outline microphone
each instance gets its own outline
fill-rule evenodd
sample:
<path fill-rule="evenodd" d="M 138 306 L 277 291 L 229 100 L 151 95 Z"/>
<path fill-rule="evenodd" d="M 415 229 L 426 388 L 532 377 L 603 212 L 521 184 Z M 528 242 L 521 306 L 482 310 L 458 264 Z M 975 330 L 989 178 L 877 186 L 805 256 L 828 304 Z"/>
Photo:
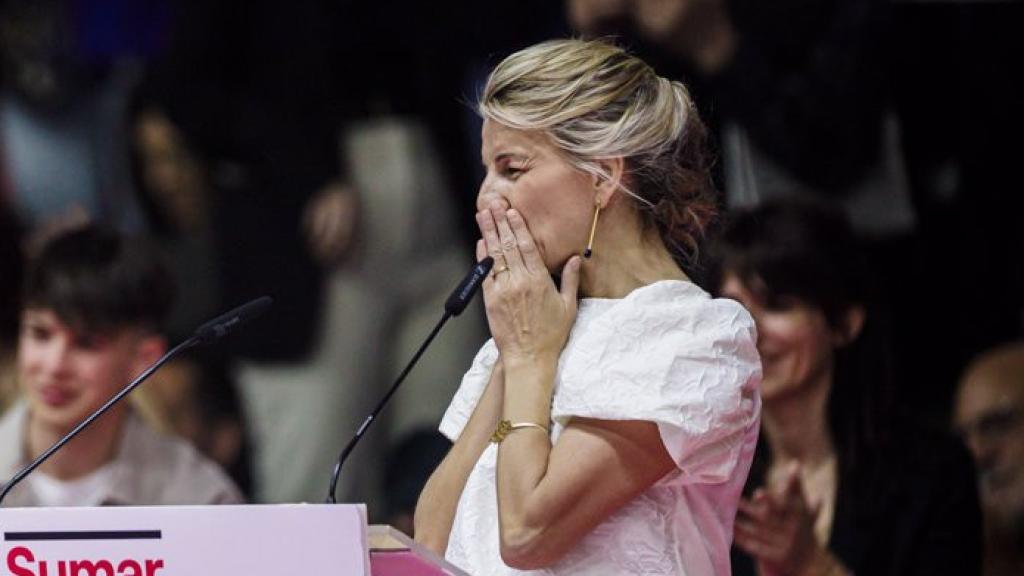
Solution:
<path fill-rule="evenodd" d="M 467 275 L 452 293 L 447 300 L 445 304 L 446 313 L 457 316 L 465 309 L 475 294 L 483 280 L 487 275 L 493 266 L 494 261 L 492 257 L 487 256 L 473 267 Z"/>
<path fill-rule="evenodd" d="M 17 472 L 4 486 L 0 496 L 0 504 L 5 499 L 9 492 L 55 453 L 119 401 L 130 393 L 164 364 L 185 350 L 214 342 L 264 312 L 273 303 L 271 298 L 263 296 L 236 308 L 200 326 L 193 335 L 170 350 L 69 432 L 29 464 Z"/>
<path fill-rule="evenodd" d="M 194 337 L 198 338 L 202 344 L 208 344 L 216 341 L 235 330 L 240 326 L 261 315 L 270 307 L 273 302 L 272 298 L 268 296 L 263 296 L 244 304 L 201 325 L 194 333 Z"/>
<path fill-rule="evenodd" d="M 493 258 L 488 256 L 473 266 L 467 275 L 459 284 L 446 301 L 444 314 L 382 399 L 360 426 L 353 437 L 341 452 L 332 474 L 326 503 L 332 504 L 336 503 L 337 485 L 343 465 L 356 445 L 399 387 L 450 317 L 459 315 L 473 298 L 493 266 Z"/>

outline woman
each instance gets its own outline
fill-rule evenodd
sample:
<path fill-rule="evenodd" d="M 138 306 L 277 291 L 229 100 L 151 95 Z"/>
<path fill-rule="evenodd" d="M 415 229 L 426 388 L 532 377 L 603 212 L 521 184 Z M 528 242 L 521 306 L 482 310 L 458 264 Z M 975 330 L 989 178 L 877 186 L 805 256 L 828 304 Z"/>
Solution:
<path fill-rule="evenodd" d="M 493 256 L 496 267 L 482 286 L 492 339 L 481 349 L 439 427 L 456 444 L 426 484 L 416 509 L 415 526 L 417 539 L 474 575 L 536 573 L 557 574 L 728 574 L 731 525 L 756 441 L 760 402 L 757 391 L 760 374 L 752 318 L 734 301 L 714 300 L 690 281 L 677 262 L 691 259 L 713 208 L 703 128 L 683 85 L 659 77 L 644 62 L 607 43 L 566 40 L 538 44 L 510 56 L 492 72 L 481 99 L 483 161 L 487 172 L 478 196 L 479 257 Z M 559 287 L 550 276 L 561 273 Z"/>
<path fill-rule="evenodd" d="M 897 435 L 888 423 L 886 395 L 891 395 L 878 319 L 867 314 L 868 274 L 845 219 L 818 204 L 775 204 L 735 215 L 711 250 L 718 263 L 714 281 L 721 295 L 739 300 L 755 317 L 764 372 L 762 395 L 764 406 L 762 442 L 748 482 L 750 496 L 742 501 L 736 524 L 734 574 L 789 575 L 977 575 L 979 563 L 979 516 L 970 464 L 963 450 L 941 437 L 925 437 L 906 426 Z"/>

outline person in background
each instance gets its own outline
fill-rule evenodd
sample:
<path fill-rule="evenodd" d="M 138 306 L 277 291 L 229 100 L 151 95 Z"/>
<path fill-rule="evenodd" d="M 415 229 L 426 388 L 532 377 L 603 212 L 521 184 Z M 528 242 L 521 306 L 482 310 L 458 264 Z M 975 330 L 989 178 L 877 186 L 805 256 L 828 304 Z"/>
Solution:
<path fill-rule="evenodd" d="M 820 204 L 775 202 L 735 214 L 712 245 L 712 284 L 720 295 L 740 301 L 754 315 L 764 372 L 762 438 L 735 525 L 734 574 L 787 575 L 978 575 L 981 556 L 980 517 L 971 464 L 965 450 L 951 439 L 893 425 L 883 320 L 872 313 L 868 269 L 847 221 L 840 214 Z"/>
<path fill-rule="evenodd" d="M 221 297 L 222 278 L 214 236 L 212 203 L 215 197 L 204 156 L 190 140 L 174 117 L 186 114 L 175 109 L 172 98 L 158 96 L 160 88 L 143 84 L 136 95 L 131 121 L 132 158 L 139 203 L 143 208 L 151 238 L 167 264 L 179 293 L 169 317 L 166 333 L 174 341 L 191 335 L 194 328 L 213 316 L 224 306 Z"/>
<path fill-rule="evenodd" d="M 110 17 L 111 2 L 87 0 L 3 0 L 0 4 L 0 152 L 9 202 L 29 232 L 45 237 L 70 224 L 93 221 L 130 234 L 145 230 L 142 212 L 132 189 L 124 111 L 137 75 L 135 62 L 150 50 L 133 42 L 161 37 L 159 21 L 147 18 L 156 11 L 138 10 L 121 18 Z M 151 9 L 162 0 L 148 4 Z"/>
<path fill-rule="evenodd" d="M 703 230 L 715 211 L 703 125 L 683 85 L 658 76 L 646 63 L 615 46 L 601 41 L 559 40 L 533 45 L 506 58 L 491 73 L 479 104 L 483 122 L 481 156 L 487 171 L 477 198 L 477 259 L 494 258 L 493 272 L 481 285 L 492 339 L 483 346 L 443 418 L 439 429 L 456 443 L 425 486 L 415 512 L 416 539 L 458 566 L 476 575 L 521 574 L 727 574 L 732 521 L 755 447 L 760 411 L 760 366 L 752 317 L 736 302 L 712 298 L 688 278 L 681 263 L 693 264 Z"/>
<path fill-rule="evenodd" d="M 0 421 L 0 474 L 7 478 L 42 453 L 165 353 L 166 343 L 160 330 L 174 294 L 169 275 L 145 243 L 90 226 L 66 232 L 51 240 L 31 262 L 24 291 L 16 367 L 23 397 Z M 139 505 L 240 503 L 240 493 L 224 473 L 185 442 L 157 434 L 139 420 L 127 403 L 118 403 L 8 494 L 4 506 Z"/>
<path fill-rule="evenodd" d="M 965 371 L 961 380 L 955 405 L 954 428 L 965 441 L 975 459 L 986 532 L 985 576 L 1007 576 L 1024 574 L 1024 341 L 1006 344 L 980 354 Z"/>

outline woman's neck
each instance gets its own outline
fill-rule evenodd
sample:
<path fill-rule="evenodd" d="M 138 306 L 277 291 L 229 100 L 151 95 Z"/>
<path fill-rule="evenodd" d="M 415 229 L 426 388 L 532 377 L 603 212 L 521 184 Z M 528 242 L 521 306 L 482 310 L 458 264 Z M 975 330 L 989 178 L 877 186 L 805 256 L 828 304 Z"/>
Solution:
<path fill-rule="evenodd" d="M 597 298 L 621 298 L 638 288 L 662 280 L 689 280 L 678 266 L 665 246 L 657 232 L 645 235 L 620 235 L 616 238 L 598 236 L 592 257 L 584 260 L 580 288 L 581 296 Z"/>
<path fill-rule="evenodd" d="M 119 448 L 120 432 L 126 418 L 126 407 L 116 407 L 87 428 L 39 467 L 39 471 L 59 480 L 73 480 L 87 475 L 97 470 L 114 459 Z M 60 430 L 44 423 L 29 413 L 25 443 L 28 459 L 32 461 L 71 430 Z"/>
<path fill-rule="evenodd" d="M 828 462 L 836 453 L 828 421 L 827 406 L 832 377 L 831 370 L 827 370 L 813 382 L 797 393 L 764 402 L 763 427 L 771 455 L 771 466 L 783 465 L 794 460 L 810 468 Z"/>

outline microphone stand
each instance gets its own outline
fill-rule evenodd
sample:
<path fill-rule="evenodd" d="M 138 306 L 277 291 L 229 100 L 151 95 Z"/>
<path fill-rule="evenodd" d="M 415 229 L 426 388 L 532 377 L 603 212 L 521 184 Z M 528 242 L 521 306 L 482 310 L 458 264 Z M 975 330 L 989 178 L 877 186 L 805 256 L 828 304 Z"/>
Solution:
<path fill-rule="evenodd" d="M 466 307 L 493 266 L 493 258 L 486 257 L 471 268 L 469 273 L 451 294 L 445 304 L 445 313 L 435 326 L 383 398 L 361 425 L 355 434 L 341 452 L 332 474 L 328 493 L 325 502 L 329 504 L 336 504 L 336 493 L 337 485 L 343 465 L 354 448 L 366 431 L 400 386 L 447 321 L 453 316 L 458 316 Z"/>
<path fill-rule="evenodd" d="M 332 475 L 326 503 L 332 504 L 336 503 L 336 488 L 340 475 L 342 467 L 349 455 L 370 425 L 382 410 L 400 386 L 419 359 L 447 321 L 452 316 L 447 310 L 440 320 L 403 370 L 397 379 L 382 399 L 358 429 L 356 433 L 343 449 L 335 466 Z"/>

